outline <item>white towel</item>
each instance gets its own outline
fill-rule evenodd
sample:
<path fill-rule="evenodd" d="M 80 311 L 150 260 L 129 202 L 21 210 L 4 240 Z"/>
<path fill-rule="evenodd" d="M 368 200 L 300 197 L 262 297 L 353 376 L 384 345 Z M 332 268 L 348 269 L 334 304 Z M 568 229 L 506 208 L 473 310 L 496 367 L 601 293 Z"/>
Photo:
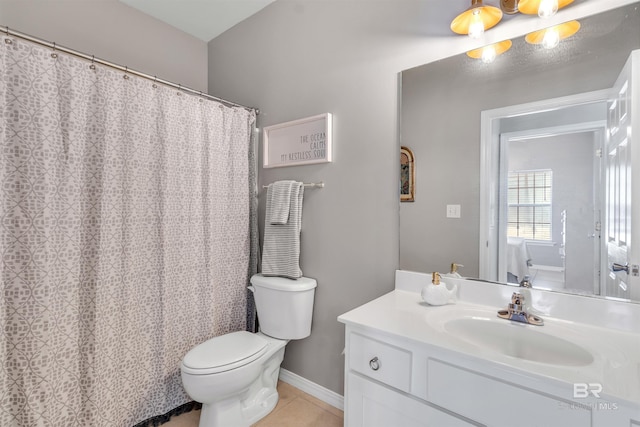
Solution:
<path fill-rule="evenodd" d="M 273 225 L 278 224 L 282 225 L 287 224 L 289 218 L 291 202 L 291 193 L 293 185 L 297 182 L 294 181 L 278 181 L 268 186 L 268 191 L 271 191 L 271 203 L 266 213 L 269 218 L 269 222 Z"/>
<path fill-rule="evenodd" d="M 295 279 L 302 277 L 302 272 L 299 266 L 300 246 L 300 235 L 302 216 L 302 208 L 304 188 L 303 183 L 292 181 L 288 209 L 288 218 L 285 224 L 273 224 L 270 217 L 271 213 L 274 212 L 273 206 L 274 198 L 274 184 L 268 186 L 266 207 L 262 270 L 263 276 L 280 276 Z"/>
<path fill-rule="evenodd" d="M 511 273 L 521 281 L 525 275 L 529 275 L 528 263 L 531 258 L 529 252 L 528 247 L 524 238 L 516 237 L 507 237 L 507 271 Z"/>

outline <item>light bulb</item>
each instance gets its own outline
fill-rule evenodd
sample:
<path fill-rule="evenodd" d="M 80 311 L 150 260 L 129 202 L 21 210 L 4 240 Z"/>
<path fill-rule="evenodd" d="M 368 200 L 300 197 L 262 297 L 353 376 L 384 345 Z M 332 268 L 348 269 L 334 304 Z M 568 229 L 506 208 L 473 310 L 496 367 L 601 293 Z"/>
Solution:
<path fill-rule="evenodd" d="M 494 45 L 483 47 L 481 59 L 483 63 L 487 63 L 485 64 L 491 63 L 495 60 L 496 56 L 496 51 Z"/>
<path fill-rule="evenodd" d="M 559 32 L 557 28 L 553 27 L 546 30 L 542 41 L 543 48 L 550 49 L 557 47 L 560 41 L 560 37 Z"/>
<path fill-rule="evenodd" d="M 558 10 L 558 0 L 541 0 L 539 5 L 538 12 L 538 16 L 542 18 L 548 18 L 556 14 Z"/>
<path fill-rule="evenodd" d="M 480 17 L 481 11 L 479 8 L 473 10 L 470 20 L 470 23 L 468 33 L 470 37 L 475 39 L 479 38 L 483 35 L 484 31 L 484 23 L 481 16 Z"/>

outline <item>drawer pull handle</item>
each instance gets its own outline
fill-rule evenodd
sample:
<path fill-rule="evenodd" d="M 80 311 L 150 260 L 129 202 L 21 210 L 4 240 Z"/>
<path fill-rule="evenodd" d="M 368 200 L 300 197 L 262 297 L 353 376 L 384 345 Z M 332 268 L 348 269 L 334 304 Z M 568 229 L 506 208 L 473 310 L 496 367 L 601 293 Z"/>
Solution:
<path fill-rule="evenodd" d="M 375 371 L 377 371 L 380 367 L 380 365 L 378 357 L 375 357 L 369 361 L 370 368 Z"/>

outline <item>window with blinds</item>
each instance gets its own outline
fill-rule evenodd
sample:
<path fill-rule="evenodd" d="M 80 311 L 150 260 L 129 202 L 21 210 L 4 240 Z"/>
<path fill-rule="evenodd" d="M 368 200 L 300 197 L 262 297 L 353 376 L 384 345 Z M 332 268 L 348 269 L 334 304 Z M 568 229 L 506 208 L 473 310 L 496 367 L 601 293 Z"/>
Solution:
<path fill-rule="evenodd" d="M 552 227 L 551 223 L 552 213 L 551 201 L 552 191 L 552 170 L 535 170 L 533 171 L 510 171 L 508 177 L 508 214 L 507 235 L 511 237 L 520 237 L 531 240 L 550 241 L 552 236 Z"/>

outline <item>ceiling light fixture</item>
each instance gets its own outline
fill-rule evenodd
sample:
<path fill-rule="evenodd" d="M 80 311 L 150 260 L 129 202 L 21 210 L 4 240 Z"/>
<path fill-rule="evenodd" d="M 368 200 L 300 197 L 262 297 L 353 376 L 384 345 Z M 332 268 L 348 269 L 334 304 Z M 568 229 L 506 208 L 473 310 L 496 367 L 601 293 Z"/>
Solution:
<path fill-rule="evenodd" d="M 573 2 L 575 0 L 500 0 L 500 8 L 489 5 L 484 5 L 482 0 L 471 0 L 471 6 L 452 21 L 450 26 L 452 31 L 458 34 L 466 34 L 473 38 L 480 38 L 485 31 L 495 26 L 501 21 L 503 14 L 513 15 L 519 13 L 537 15 L 544 19 L 555 15 L 557 11 Z M 539 44 L 548 49 L 558 46 L 560 41 L 575 34 L 581 26 L 576 20 L 528 34 L 525 38 L 529 44 Z M 490 63 L 499 55 L 510 49 L 512 45 L 511 40 L 507 40 L 467 52 L 469 57 L 481 60 L 486 63 Z"/>
<path fill-rule="evenodd" d="M 481 59 L 485 63 L 490 63 L 494 61 L 496 57 L 502 54 L 511 48 L 512 44 L 511 40 L 505 40 L 500 42 L 496 43 L 477 49 L 467 52 L 468 56 L 475 59 Z"/>
<path fill-rule="evenodd" d="M 482 0 L 471 0 L 471 7 L 457 16 L 451 23 L 451 30 L 458 34 L 467 34 L 473 38 L 477 38 L 481 37 L 485 30 L 489 29 L 499 23 L 502 18 L 502 11 L 498 8 L 494 6 L 484 5 Z"/>
<path fill-rule="evenodd" d="M 505 13 L 510 15 L 518 13 L 518 0 L 501 0 L 500 3 L 500 9 Z"/>
<path fill-rule="evenodd" d="M 519 0 L 517 6 L 519 12 L 525 14 L 536 14 L 542 18 L 547 18 L 556 14 L 557 10 L 562 8 L 573 2 L 575 0 Z"/>
<path fill-rule="evenodd" d="M 574 20 L 548 28 L 530 33 L 525 36 L 526 43 L 535 44 L 539 44 L 548 49 L 556 47 L 560 41 L 569 37 L 577 33 L 580 28 L 580 23 Z"/>

